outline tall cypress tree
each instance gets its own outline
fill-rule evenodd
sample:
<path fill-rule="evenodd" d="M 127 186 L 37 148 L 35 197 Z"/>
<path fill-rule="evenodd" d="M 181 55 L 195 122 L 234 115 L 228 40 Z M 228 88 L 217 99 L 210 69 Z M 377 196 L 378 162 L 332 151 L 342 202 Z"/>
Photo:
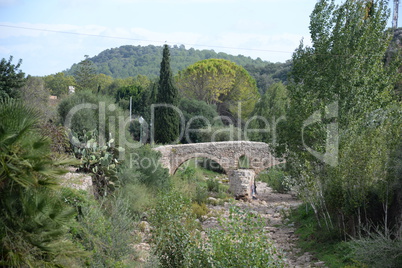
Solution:
<path fill-rule="evenodd" d="M 170 66 L 170 55 L 169 48 L 165 44 L 163 52 L 163 58 L 161 63 L 160 76 L 158 87 L 158 91 L 156 100 L 156 104 L 160 106 L 155 108 L 155 121 L 154 125 L 155 135 L 155 142 L 164 144 L 174 142 L 179 136 L 179 120 L 178 113 L 171 106 L 177 106 L 178 102 L 178 93 L 177 88 L 173 85 L 173 81 L 172 74 Z M 159 105 L 166 105 L 165 107 Z"/>

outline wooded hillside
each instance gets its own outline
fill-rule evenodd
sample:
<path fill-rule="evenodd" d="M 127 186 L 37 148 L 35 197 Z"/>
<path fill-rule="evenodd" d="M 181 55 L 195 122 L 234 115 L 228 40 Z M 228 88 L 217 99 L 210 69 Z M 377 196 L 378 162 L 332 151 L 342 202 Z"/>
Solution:
<path fill-rule="evenodd" d="M 89 58 L 95 65 L 98 73 L 102 73 L 117 78 L 133 77 L 140 74 L 150 77 L 155 77 L 159 75 L 159 71 L 162 52 L 162 46 L 155 46 L 151 45 L 145 46 L 135 46 L 127 45 L 116 48 L 108 49 L 100 53 L 96 56 Z M 170 47 L 171 56 L 172 60 L 171 64 L 173 73 L 175 73 L 198 61 L 211 58 L 226 59 L 236 63 L 242 66 L 250 65 L 256 67 L 263 67 L 270 63 L 259 58 L 255 59 L 241 55 L 235 56 L 220 52 L 219 54 L 213 50 L 197 50 L 193 48 L 186 49 L 184 45 Z M 72 75 L 78 64 L 74 64 L 71 68 L 65 71 L 66 74 Z"/>

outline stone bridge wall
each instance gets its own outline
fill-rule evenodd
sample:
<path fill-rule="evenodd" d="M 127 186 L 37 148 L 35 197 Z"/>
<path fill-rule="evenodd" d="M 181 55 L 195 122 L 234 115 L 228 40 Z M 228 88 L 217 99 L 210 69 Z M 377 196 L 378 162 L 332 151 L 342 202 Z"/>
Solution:
<path fill-rule="evenodd" d="M 154 148 L 154 150 L 161 152 L 162 156 L 160 160 L 163 166 L 169 169 L 170 174 L 174 174 L 179 166 L 189 159 L 200 157 L 208 158 L 215 161 L 220 164 L 228 175 L 231 170 L 235 170 L 239 168 L 239 161 L 240 157 L 245 156 L 249 159 L 249 168 L 254 170 L 256 174 L 265 169 L 278 164 L 282 162 L 275 158 L 271 154 L 268 144 L 261 142 L 239 141 L 230 141 L 228 142 L 219 142 L 199 143 L 176 145 L 167 145 Z"/>

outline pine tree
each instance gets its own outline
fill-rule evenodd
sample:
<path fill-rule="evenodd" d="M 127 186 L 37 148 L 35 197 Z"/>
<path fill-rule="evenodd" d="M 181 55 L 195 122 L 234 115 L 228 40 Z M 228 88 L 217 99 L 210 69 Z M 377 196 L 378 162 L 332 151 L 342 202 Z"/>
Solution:
<path fill-rule="evenodd" d="M 172 107 L 176 107 L 178 103 L 178 93 L 176 88 L 173 84 L 172 72 L 170 65 L 170 55 L 169 48 L 165 44 L 163 52 L 163 58 L 161 63 L 160 76 L 158 87 L 158 91 L 156 99 L 155 118 L 155 123 L 154 127 L 155 133 L 155 142 L 164 144 L 173 142 L 178 139 L 179 133 L 179 119 L 178 114 Z"/>

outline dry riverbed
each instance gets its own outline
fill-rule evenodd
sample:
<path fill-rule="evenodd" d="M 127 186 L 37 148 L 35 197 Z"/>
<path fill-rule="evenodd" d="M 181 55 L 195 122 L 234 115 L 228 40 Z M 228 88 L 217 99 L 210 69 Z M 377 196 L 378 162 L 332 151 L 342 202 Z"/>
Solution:
<path fill-rule="evenodd" d="M 265 229 L 269 231 L 269 235 L 275 243 L 276 247 L 282 251 L 286 260 L 286 267 L 325 267 L 325 263 L 318 260 L 310 253 L 302 253 L 295 243 L 298 238 L 295 234 L 294 224 L 290 222 L 286 217 L 292 208 L 299 206 L 302 203 L 290 194 L 281 194 L 273 192 L 271 188 L 266 185 L 268 184 L 261 182 L 257 182 L 257 200 L 247 201 L 236 201 L 235 205 L 254 214 L 259 214 L 262 218 L 266 219 L 266 225 Z M 218 210 L 221 215 L 226 213 L 228 216 L 228 203 L 223 206 L 211 206 L 208 208 L 212 211 Z M 217 223 L 217 219 L 213 217 L 203 222 L 203 228 L 213 228 Z"/>
<path fill-rule="evenodd" d="M 294 232 L 295 231 L 294 224 L 288 220 L 286 216 L 292 208 L 299 206 L 302 203 L 290 194 L 281 194 L 273 192 L 271 188 L 265 183 L 261 182 L 257 182 L 257 200 L 245 201 L 239 200 L 235 201 L 234 205 L 242 209 L 261 216 L 266 221 L 265 231 L 268 231 L 271 238 L 274 242 L 276 247 L 283 253 L 286 263 L 286 267 L 326 267 L 324 262 L 318 260 L 311 253 L 301 253 L 301 250 L 296 246 L 297 236 Z M 217 214 L 224 217 L 229 215 L 229 206 L 232 206 L 233 204 L 226 203 L 221 206 L 208 205 L 210 211 L 204 218 L 201 226 L 205 229 L 218 227 Z M 145 262 L 149 252 L 150 248 L 145 238 L 142 243 L 135 245 L 136 249 L 140 251 L 143 258 L 140 258 L 139 262 Z M 145 230 L 149 229 L 147 222 L 142 222 L 145 226 Z M 144 238 L 149 237 L 145 234 Z"/>

